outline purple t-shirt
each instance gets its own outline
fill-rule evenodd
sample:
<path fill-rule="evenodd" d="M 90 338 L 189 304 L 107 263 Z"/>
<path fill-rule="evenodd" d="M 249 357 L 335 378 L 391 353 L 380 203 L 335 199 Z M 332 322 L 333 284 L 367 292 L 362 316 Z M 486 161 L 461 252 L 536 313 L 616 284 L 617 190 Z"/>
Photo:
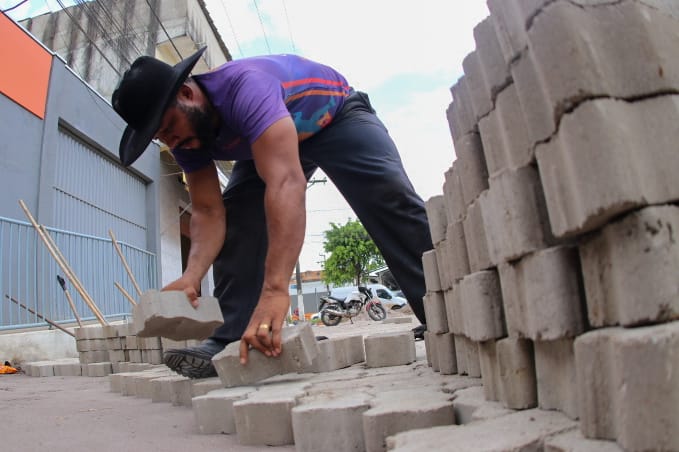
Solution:
<path fill-rule="evenodd" d="M 300 142 L 316 133 L 329 124 L 342 107 L 350 88 L 344 77 L 330 67 L 293 55 L 273 55 L 247 58 L 229 62 L 210 72 L 195 77 L 222 118 L 215 149 L 173 149 L 172 153 L 180 166 L 187 173 L 203 168 L 214 160 L 252 160 L 251 144 L 272 124 L 284 117 L 291 116 L 295 124 Z"/>

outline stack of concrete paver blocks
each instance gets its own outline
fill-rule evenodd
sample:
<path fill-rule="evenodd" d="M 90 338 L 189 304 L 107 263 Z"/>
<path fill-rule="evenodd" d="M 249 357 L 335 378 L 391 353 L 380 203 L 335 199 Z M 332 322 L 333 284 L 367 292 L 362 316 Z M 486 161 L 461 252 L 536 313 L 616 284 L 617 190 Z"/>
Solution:
<path fill-rule="evenodd" d="M 426 340 L 430 365 L 441 372 L 481 373 L 485 397 L 513 409 L 557 410 L 579 422 L 580 432 L 542 442 L 547 451 L 563 451 L 604 445 L 611 450 L 679 450 L 679 321 L 679 241 L 675 238 L 679 227 L 679 151 L 679 2 L 672 0 L 487 0 L 491 15 L 474 29 L 476 48 L 463 62 L 465 75 L 451 88 L 453 101 L 446 111 L 457 157 L 445 175 L 442 195 L 430 198 L 426 204 L 435 249 L 423 254 L 427 291 L 424 301 L 428 327 Z M 449 445 L 459 439 L 463 451 L 474 433 L 461 430 L 441 433 Z M 415 433 L 392 442 L 395 451 L 415 450 L 418 437 Z"/>

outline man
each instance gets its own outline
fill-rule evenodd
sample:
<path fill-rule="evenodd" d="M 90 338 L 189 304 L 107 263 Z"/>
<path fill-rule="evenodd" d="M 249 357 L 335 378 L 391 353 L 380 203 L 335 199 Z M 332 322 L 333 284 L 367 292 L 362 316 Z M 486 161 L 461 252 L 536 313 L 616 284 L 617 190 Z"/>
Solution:
<path fill-rule="evenodd" d="M 225 321 L 210 338 L 194 348 L 167 351 L 163 359 L 170 368 L 193 379 L 216 375 L 210 359 L 228 343 L 240 340 L 241 363 L 246 364 L 249 347 L 272 357 L 281 353 L 281 329 L 289 308 L 288 283 L 302 246 L 305 228 L 305 184 L 319 166 L 341 191 L 377 245 L 420 321 L 425 324 L 422 296 L 425 292 L 421 255 L 432 247 L 424 206 L 405 173 L 397 149 L 363 93 L 354 92 L 342 75 L 328 67 L 294 55 L 264 56 L 229 62 L 209 73 L 188 77 L 205 48 L 173 67 L 150 57 L 139 57 L 123 77 L 112 97 L 113 107 L 128 124 L 121 140 L 119 152 L 123 165 L 128 166 L 140 156 L 154 137 L 167 144 L 185 173 L 192 203 L 191 244 L 186 272 L 162 290 L 183 290 L 195 307 L 200 281 L 213 263 L 215 290 Z M 223 195 L 220 191 L 214 160 L 237 160 Z"/>

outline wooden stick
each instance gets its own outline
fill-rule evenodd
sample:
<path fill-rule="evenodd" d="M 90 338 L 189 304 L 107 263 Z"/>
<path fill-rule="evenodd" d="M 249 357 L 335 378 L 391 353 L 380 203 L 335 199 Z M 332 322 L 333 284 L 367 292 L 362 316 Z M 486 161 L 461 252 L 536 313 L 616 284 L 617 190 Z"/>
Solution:
<path fill-rule="evenodd" d="M 108 325 L 108 324 L 90 297 L 84 290 L 68 265 L 63 261 L 60 258 L 51 244 L 51 236 L 46 235 L 42 229 L 39 226 L 23 201 L 19 199 L 19 203 L 29 220 L 35 229 L 48 250 L 59 266 L 90 308 L 100 323 L 104 326 Z"/>
<path fill-rule="evenodd" d="M 45 227 L 39 224 L 39 228 L 42 232 L 44 236 L 48 241 L 58 257 L 71 274 L 75 283 L 74 285 L 81 295 L 86 301 L 91 310 L 94 312 L 96 317 L 103 319 L 103 315 L 94 301 L 84 287 L 82 283 L 77 276 L 68 263 L 67 259 L 65 257 L 61 252 L 56 243 Z M 105 323 L 101 325 L 109 325 L 104 319 Z"/>
<path fill-rule="evenodd" d="M 141 290 L 125 258 L 112 230 L 109 228 L 109 234 L 112 240 L 113 245 L 117 252 L 130 279 L 139 296 L 143 295 L 142 294 Z"/>
<path fill-rule="evenodd" d="M 69 331 L 52 321 L 46 318 L 40 314 L 6 294 L 5 295 L 6 298 L 15 303 L 26 310 L 30 313 L 35 315 L 39 318 L 43 320 L 47 323 L 53 326 L 75 338 L 75 334 Z"/>
<path fill-rule="evenodd" d="M 136 306 L 137 304 L 127 291 L 118 283 L 114 281 L 114 285 L 120 290 L 123 295 L 132 305 L 132 306 Z"/>
<path fill-rule="evenodd" d="M 65 281 L 57 274 L 57 279 L 64 292 L 70 307 L 75 317 L 79 327 L 82 327 L 82 323 L 72 298 L 65 285 Z"/>

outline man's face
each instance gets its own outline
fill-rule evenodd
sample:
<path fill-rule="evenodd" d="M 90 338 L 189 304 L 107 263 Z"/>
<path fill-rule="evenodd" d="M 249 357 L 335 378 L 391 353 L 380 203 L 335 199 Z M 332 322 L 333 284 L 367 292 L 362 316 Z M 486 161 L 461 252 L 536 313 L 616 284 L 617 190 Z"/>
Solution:
<path fill-rule="evenodd" d="M 171 149 L 181 148 L 188 149 L 208 148 L 214 145 L 216 136 L 209 110 L 205 107 L 185 104 L 180 100 L 168 109 L 164 115 L 158 132 L 156 138 L 163 142 Z"/>

